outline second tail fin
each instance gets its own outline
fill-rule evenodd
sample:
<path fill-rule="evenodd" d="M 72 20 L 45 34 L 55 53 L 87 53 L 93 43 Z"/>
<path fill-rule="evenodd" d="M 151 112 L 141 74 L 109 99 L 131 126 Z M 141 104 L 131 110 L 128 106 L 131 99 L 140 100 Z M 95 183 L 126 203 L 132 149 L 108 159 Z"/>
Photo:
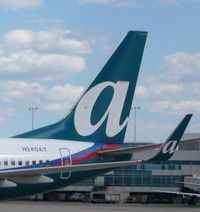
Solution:
<path fill-rule="evenodd" d="M 161 146 L 156 154 L 149 158 L 145 160 L 146 162 L 167 160 L 172 157 L 178 145 L 179 144 L 182 137 L 189 122 L 192 116 L 192 114 L 187 114 L 175 129 L 166 141 Z"/>

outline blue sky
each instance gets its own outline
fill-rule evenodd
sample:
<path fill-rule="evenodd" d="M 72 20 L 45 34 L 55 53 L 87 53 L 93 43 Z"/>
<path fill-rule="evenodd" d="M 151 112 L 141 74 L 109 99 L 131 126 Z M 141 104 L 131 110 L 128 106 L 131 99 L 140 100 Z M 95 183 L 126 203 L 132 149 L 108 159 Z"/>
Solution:
<path fill-rule="evenodd" d="M 38 110 L 35 114 L 35 127 L 40 127 L 58 120 L 64 117 L 70 107 L 97 72 L 103 65 L 124 35 L 128 30 L 143 30 L 149 32 L 142 63 L 135 97 L 133 105 L 142 107 L 137 113 L 137 141 L 159 141 L 165 139 L 185 113 L 193 112 L 194 116 L 188 129 L 189 132 L 200 132 L 200 45 L 199 41 L 200 35 L 200 0 L 61 0 L 57 1 L 51 0 L 0 0 L 0 114 L 0 137 L 7 137 L 31 130 L 31 114 L 28 108 L 37 106 Z M 133 140 L 133 111 L 129 123 L 126 139 L 128 141 Z"/>

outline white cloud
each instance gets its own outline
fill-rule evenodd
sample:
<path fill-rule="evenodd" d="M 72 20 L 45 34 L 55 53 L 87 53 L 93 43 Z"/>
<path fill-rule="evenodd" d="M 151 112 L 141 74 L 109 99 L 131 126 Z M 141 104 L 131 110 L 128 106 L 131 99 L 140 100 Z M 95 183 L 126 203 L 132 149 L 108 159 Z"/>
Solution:
<path fill-rule="evenodd" d="M 69 84 L 59 85 L 51 87 L 46 87 L 40 83 L 36 82 L 32 82 L 32 83 L 24 81 L 2 81 L 0 84 L 0 101 L 5 103 L 12 102 L 16 101 L 15 102 L 19 101 L 20 103 L 24 102 L 34 104 L 46 110 L 59 112 L 61 113 L 66 112 L 79 97 L 85 88 L 81 86 L 76 86 Z"/>
<path fill-rule="evenodd" d="M 165 56 L 163 64 L 160 70 L 160 74 L 153 76 L 146 76 L 142 83 L 136 87 L 136 95 L 142 103 L 144 102 L 143 108 L 148 111 L 155 113 L 159 112 L 176 114 L 195 111 L 196 112 L 200 112 L 200 86 L 199 82 L 200 78 L 200 53 L 177 52 L 172 54 Z"/>
<path fill-rule="evenodd" d="M 81 72 L 85 67 L 85 62 L 83 58 L 78 56 L 74 56 L 58 54 L 44 54 L 36 52 L 32 50 L 24 50 L 26 51 L 14 52 L 0 58 L 0 74 L 1 78 L 24 79 L 29 78 L 33 79 L 52 80 L 59 79 L 71 73 Z"/>
<path fill-rule="evenodd" d="M 17 99 L 28 98 L 32 98 L 35 96 L 39 96 L 44 95 L 45 91 L 45 88 L 39 83 L 30 83 L 23 81 L 2 81 L 0 84 L 0 100 L 6 102 L 13 101 Z"/>
<path fill-rule="evenodd" d="M 75 102 L 79 97 L 84 90 L 84 87 L 80 86 L 75 86 L 70 84 L 66 84 L 62 86 L 60 85 L 52 87 L 54 88 L 49 89 L 47 94 L 46 97 L 47 99 L 47 103 L 45 107 L 47 110 L 54 111 L 63 111 L 67 112 L 70 108 Z"/>
<path fill-rule="evenodd" d="M 186 112 L 200 112 L 200 84 L 195 82 L 188 82 L 190 83 L 184 82 L 180 82 L 168 84 L 164 81 L 163 83 L 160 77 L 156 78 L 155 79 L 154 83 L 147 83 L 147 82 L 142 85 L 139 85 L 137 89 L 136 90 L 136 95 L 140 100 L 140 101 L 144 102 L 143 109 L 155 113 L 159 113 L 157 112 L 163 113 L 182 114 Z M 158 82 L 160 83 L 156 83 L 156 81 Z"/>
<path fill-rule="evenodd" d="M 7 32 L 4 36 L 3 41 L 3 46 L 4 46 L 13 50 L 16 49 L 32 49 L 36 51 L 42 52 L 46 52 L 50 53 L 51 52 L 56 53 L 54 52 L 63 53 L 84 54 L 89 53 L 91 52 L 91 48 L 89 42 L 81 38 L 76 37 L 70 30 L 60 30 L 54 29 L 56 30 L 38 31 L 39 32 L 29 30 L 19 29 L 15 29 L 17 30 L 12 30 Z"/>
<path fill-rule="evenodd" d="M 72 32 L 68 30 L 60 30 L 38 31 L 38 32 L 29 30 L 18 29 L 12 30 L 6 33 L 1 40 L 0 47 L 0 55 L 1 53 L 0 62 L 0 77 L 3 79 L 37 79 L 46 80 L 59 79 L 71 73 L 75 73 L 83 71 L 85 68 L 85 61 L 81 54 L 85 54 L 90 53 L 91 49 L 89 42 L 81 37 L 81 35 L 76 35 Z"/>
<path fill-rule="evenodd" d="M 148 103 L 148 107 L 151 112 L 156 112 L 154 113 L 160 112 L 175 113 L 175 114 L 179 113 L 181 114 L 187 112 L 200 112 L 200 100 L 179 100 L 175 101 L 169 100 L 161 101 L 157 100 L 159 101 L 154 101 L 149 104 Z"/>
<path fill-rule="evenodd" d="M 0 0 L 0 6 L 4 7 L 8 9 L 16 10 L 21 9 L 31 9 L 36 8 L 42 5 L 43 4 L 43 0 Z"/>
<path fill-rule="evenodd" d="M 45 109 L 49 111 L 55 111 L 53 112 L 64 111 L 65 109 L 69 109 L 70 105 L 71 104 L 64 103 L 66 104 L 62 103 L 48 103 L 50 104 L 46 104 Z"/>
<path fill-rule="evenodd" d="M 197 78 L 200 79 L 200 53 L 193 53 L 181 52 L 178 52 L 165 56 L 165 60 L 162 68 L 163 68 L 164 71 L 163 72 L 164 77 L 166 76 L 172 80 L 180 80 L 180 81 L 184 80 L 188 81 L 189 80 L 196 81 Z"/>
<path fill-rule="evenodd" d="M 85 89 L 81 86 L 76 86 L 69 84 L 65 84 L 64 86 L 60 85 L 56 86 L 49 90 L 48 95 L 47 94 L 48 98 L 49 99 L 53 101 L 62 102 L 66 100 L 67 99 L 71 101 L 75 101 L 75 99 L 77 99 L 83 91 Z"/>
<path fill-rule="evenodd" d="M 143 85 L 140 85 L 136 86 L 136 95 L 140 97 L 141 98 L 146 98 L 148 94 L 148 92 L 145 86 Z"/>
<path fill-rule="evenodd" d="M 4 37 L 3 42 L 7 47 L 14 47 L 12 46 L 20 48 L 22 46 L 27 48 L 28 46 L 29 48 L 33 41 L 34 32 L 33 31 L 23 30 L 14 30 L 7 32 Z"/>
<path fill-rule="evenodd" d="M 161 82 L 156 78 L 155 77 L 154 82 L 150 81 L 151 82 L 145 82 L 145 84 L 139 85 L 136 88 L 136 95 L 141 98 L 146 99 L 151 99 L 157 97 L 163 98 L 163 96 L 166 96 L 173 95 L 177 96 L 178 93 L 180 95 L 184 90 L 184 88 L 182 84 L 171 83 Z"/>

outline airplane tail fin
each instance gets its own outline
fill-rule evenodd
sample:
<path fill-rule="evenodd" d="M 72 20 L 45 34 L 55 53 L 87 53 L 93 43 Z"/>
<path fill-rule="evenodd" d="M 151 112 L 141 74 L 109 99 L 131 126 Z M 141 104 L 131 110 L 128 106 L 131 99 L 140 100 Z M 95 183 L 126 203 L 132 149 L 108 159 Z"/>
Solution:
<path fill-rule="evenodd" d="M 156 154 L 149 158 L 145 160 L 146 162 L 157 161 L 167 160 L 171 158 L 173 155 L 178 145 L 179 144 L 182 137 L 189 122 L 192 116 L 192 114 L 187 114 L 175 129 L 165 142 L 161 145 L 160 149 L 156 152 Z"/>
<path fill-rule="evenodd" d="M 88 141 L 106 143 L 122 143 L 124 139 L 125 134 L 135 89 L 142 57 L 147 35 L 147 32 L 135 31 L 129 31 L 111 57 L 89 86 L 81 96 L 67 116 L 62 120 L 58 122 L 14 137 L 19 138 L 33 138 L 56 139 L 67 140 Z"/>

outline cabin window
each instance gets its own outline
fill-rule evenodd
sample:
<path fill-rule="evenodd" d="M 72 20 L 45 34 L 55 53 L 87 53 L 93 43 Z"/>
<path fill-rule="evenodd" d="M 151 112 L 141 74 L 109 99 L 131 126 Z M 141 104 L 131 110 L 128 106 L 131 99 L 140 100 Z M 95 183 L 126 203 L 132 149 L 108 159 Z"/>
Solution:
<path fill-rule="evenodd" d="M 25 161 L 25 165 L 28 166 L 29 165 L 29 161 L 27 161 L 29 160 Z"/>
<path fill-rule="evenodd" d="M 41 160 L 39 160 L 39 164 L 42 165 L 43 163 L 43 161 Z"/>
<path fill-rule="evenodd" d="M 32 162 L 33 165 L 36 165 L 36 161 L 34 159 Z"/>
<path fill-rule="evenodd" d="M 6 160 L 4 160 L 4 165 L 7 166 L 8 165 L 8 161 Z"/>
<path fill-rule="evenodd" d="M 46 165 L 49 166 L 50 165 L 50 161 L 48 160 L 46 160 Z"/>
<path fill-rule="evenodd" d="M 11 160 L 11 165 L 14 166 L 15 166 L 15 160 Z"/>
<path fill-rule="evenodd" d="M 22 165 L 22 161 L 20 159 L 18 162 L 19 167 L 20 166 Z"/>

